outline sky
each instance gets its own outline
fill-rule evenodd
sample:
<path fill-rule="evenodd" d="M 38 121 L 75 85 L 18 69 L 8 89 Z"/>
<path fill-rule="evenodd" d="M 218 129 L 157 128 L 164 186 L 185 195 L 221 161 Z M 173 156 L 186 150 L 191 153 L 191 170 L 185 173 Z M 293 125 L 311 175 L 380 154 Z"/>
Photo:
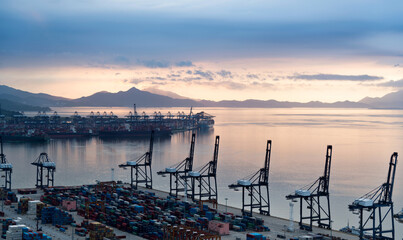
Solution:
<path fill-rule="evenodd" d="M 135 88 L 157 92 L 168 91 L 188 98 L 214 100 L 274 99 L 284 101 L 357 101 L 367 96 L 380 97 L 388 93 L 403 89 L 403 2 L 399 0 L 389 2 L 369 0 L 362 1 L 284 0 L 273 1 L 269 0 L 194 0 L 154 0 L 116 0 L 112 1 L 98 0 L 65 1 L 57 0 L 2 0 L 0 6 L 0 84 L 32 92 L 41 92 L 71 98 L 87 96 L 100 91 L 117 92 Z"/>

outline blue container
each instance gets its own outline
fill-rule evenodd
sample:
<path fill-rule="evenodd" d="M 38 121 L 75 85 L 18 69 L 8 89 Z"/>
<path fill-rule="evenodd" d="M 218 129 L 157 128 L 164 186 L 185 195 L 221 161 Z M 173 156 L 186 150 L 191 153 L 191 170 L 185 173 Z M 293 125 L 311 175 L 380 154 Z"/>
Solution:
<path fill-rule="evenodd" d="M 144 207 L 139 205 L 135 205 L 134 207 L 134 211 L 138 213 L 144 213 Z"/>
<path fill-rule="evenodd" d="M 214 213 L 209 211 L 207 211 L 205 216 L 210 222 L 214 217 Z"/>

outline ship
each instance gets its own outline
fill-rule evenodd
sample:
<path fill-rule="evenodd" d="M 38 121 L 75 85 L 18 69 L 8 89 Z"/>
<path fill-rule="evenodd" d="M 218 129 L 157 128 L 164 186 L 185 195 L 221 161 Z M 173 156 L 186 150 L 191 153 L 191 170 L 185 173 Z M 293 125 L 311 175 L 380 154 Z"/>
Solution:
<path fill-rule="evenodd" d="M 203 112 L 193 113 L 191 108 L 189 113 L 179 112 L 176 114 L 167 113 L 162 115 L 159 111 L 149 115 L 144 112 L 138 114 L 134 106 L 134 111 L 130 111 L 125 117 L 120 118 L 112 112 L 109 113 L 105 112 L 92 112 L 87 117 L 81 116 L 76 112 L 71 117 L 61 117 L 55 112 L 51 115 L 41 112 L 35 116 L 31 117 L 20 115 L 3 119 L 0 123 L 0 134 L 5 134 L 5 140 L 12 141 L 45 141 L 49 139 L 72 138 L 85 138 L 94 136 L 98 136 L 102 138 L 125 138 L 149 136 L 154 129 L 156 136 L 169 136 L 173 133 L 178 132 L 210 128 L 214 126 L 214 116 Z"/>
<path fill-rule="evenodd" d="M 0 131 L 0 134 L 2 138 L 5 142 L 44 142 L 49 140 L 49 137 L 44 133 L 39 131 L 33 130 L 24 131 L 20 130 L 22 131 Z"/>
<path fill-rule="evenodd" d="M 52 139 L 69 138 L 87 138 L 92 136 L 93 134 L 91 129 L 76 129 L 75 126 L 70 126 L 72 127 L 65 129 L 67 128 L 52 129 L 51 131 L 47 132 L 46 133 L 48 137 Z"/>

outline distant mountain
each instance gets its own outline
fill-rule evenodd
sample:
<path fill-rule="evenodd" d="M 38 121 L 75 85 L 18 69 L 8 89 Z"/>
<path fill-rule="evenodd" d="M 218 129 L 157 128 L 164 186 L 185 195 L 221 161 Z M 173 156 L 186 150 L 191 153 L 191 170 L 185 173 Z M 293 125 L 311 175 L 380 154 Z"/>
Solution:
<path fill-rule="evenodd" d="M 325 103 L 317 101 L 313 101 L 305 103 L 270 100 L 255 100 L 251 99 L 243 101 L 232 100 L 218 101 L 199 100 L 187 99 L 173 93 L 163 91 L 158 94 L 140 90 L 134 87 L 126 91 L 121 91 L 114 93 L 104 91 L 96 93 L 92 95 L 75 99 L 64 98 L 41 93 L 36 94 L 16 89 L 2 85 L 0 85 L 0 99 L 5 99 L 16 103 L 28 105 L 36 105 L 42 107 L 75 107 L 81 106 L 104 107 L 125 107 L 132 106 L 134 103 L 141 107 L 212 107 L 257 108 L 299 108 L 303 107 L 312 108 L 399 108 L 403 109 L 403 91 L 396 92 L 388 94 L 381 98 L 365 98 L 358 102 L 345 101 L 330 103 Z"/>
<path fill-rule="evenodd" d="M 71 99 L 66 98 L 53 96 L 48 94 L 40 93 L 37 94 L 12 88 L 4 85 L 0 85 L 0 98 L 19 103 L 33 106 L 34 105 L 43 107 L 56 106 L 62 106 Z"/>
<path fill-rule="evenodd" d="M 215 102 L 202 100 L 204 101 L 200 101 L 204 106 L 211 107 L 223 107 L 246 108 L 304 108 L 302 107 L 311 108 L 369 108 L 369 104 L 352 102 L 348 101 L 331 103 L 325 103 L 317 101 L 312 101 L 307 103 L 291 102 L 282 102 L 274 100 L 269 100 L 265 101 L 261 100 L 255 100 L 235 101 L 237 100 L 229 101 L 223 101 Z"/>
<path fill-rule="evenodd" d="M 0 101 L 1 109 L 2 111 L 6 110 L 11 111 L 19 111 L 17 112 L 24 111 L 49 111 L 52 110 L 48 107 L 42 107 L 29 105 L 17 102 L 11 101 L 7 99 L 1 99 L 0 97 Z"/>
<path fill-rule="evenodd" d="M 359 101 L 361 103 L 367 104 L 371 106 L 373 108 L 394 108 L 403 109 L 403 89 L 399 91 L 390 93 L 380 98 L 373 98 L 367 97 Z"/>
<path fill-rule="evenodd" d="M 191 99 L 177 94 L 173 92 L 167 91 L 162 90 L 157 88 L 151 87 L 147 88 L 142 90 L 145 91 L 155 94 L 170 97 L 176 99 Z"/>
<path fill-rule="evenodd" d="M 122 91 L 115 93 L 105 92 L 99 92 L 87 97 L 83 97 L 69 101 L 65 106 L 103 106 L 107 107 L 118 106 L 132 106 L 135 102 L 138 106 L 145 107 L 189 107 L 193 106 L 198 107 L 204 106 L 202 104 L 194 100 L 188 99 L 174 99 L 174 98 L 151 93 L 146 91 L 142 91 L 138 89 L 133 87 L 127 91 Z"/>

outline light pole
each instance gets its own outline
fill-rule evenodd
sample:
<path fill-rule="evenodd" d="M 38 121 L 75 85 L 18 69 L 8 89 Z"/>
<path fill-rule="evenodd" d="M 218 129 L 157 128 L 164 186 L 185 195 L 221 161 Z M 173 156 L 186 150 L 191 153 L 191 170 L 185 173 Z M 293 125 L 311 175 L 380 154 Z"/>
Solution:
<path fill-rule="evenodd" d="M 226 201 L 225 208 L 225 212 L 227 213 L 228 212 L 227 209 L 227 202 L 228 198 L 225 198 L 225 203 Z"/>
<path fill-rule="evenodd" d="M 2 207 L 2 212 L 4 212 L 4 208 L 5 194 L 6 190 L 5 192 L 4 184 L 2 184 L 1 189 L 1 193 Z M 2 176 L 2 178 L 6 176 L 2 175 L 1 178 Z"/>

